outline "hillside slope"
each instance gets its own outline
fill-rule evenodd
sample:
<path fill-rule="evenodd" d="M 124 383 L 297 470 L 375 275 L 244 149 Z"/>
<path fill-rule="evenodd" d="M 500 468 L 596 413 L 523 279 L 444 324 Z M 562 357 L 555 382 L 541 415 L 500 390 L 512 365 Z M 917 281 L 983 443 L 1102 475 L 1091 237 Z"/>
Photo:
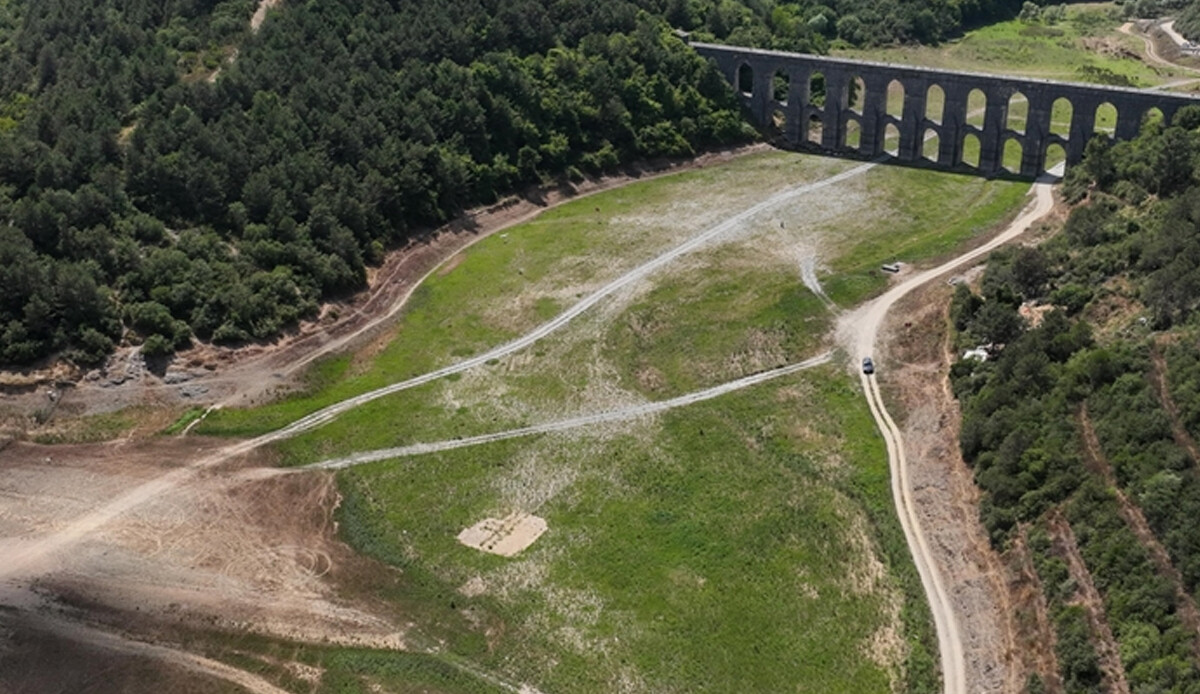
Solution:
<path fill-rule="evenodd" d="M 988 263 L 978 294 L 960 285 L 950 310 L 961 348 L 989 343 L 999 356 L 990 361 L 960 360 L 951 371 L 955 391 L 963 406 L 961 449 L 983 491 L 981 519 L 996 546 L 1028 539 L 1057 633 L 1057 655 L 1065 691 L 1200 691 L 1200 623 L 1195 602 L 1200 580 L 1200 542 L 1193 526 L 1200 509 L 1200 460 L 1195 459 L 1199 410 L 1196 313 L 1200 303 L 1200 169 L 1200 109 L 1181 110 L 1171 128 L 1149 121 L 1136 140 L 1110 147 L 1101 139 L 1090 144 L 1085 162 L 1070 172 L 1063 191 L 1076 206 L 1061 233 L 1044 245 L 1001 253 Z"/>

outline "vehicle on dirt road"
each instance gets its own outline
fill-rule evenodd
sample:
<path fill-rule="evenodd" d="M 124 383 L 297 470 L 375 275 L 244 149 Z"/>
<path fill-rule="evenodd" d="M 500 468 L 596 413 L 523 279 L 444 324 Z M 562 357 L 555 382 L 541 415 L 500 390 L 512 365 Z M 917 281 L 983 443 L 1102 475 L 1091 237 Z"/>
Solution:
<path fill-rule="evenodd" d="M 868 375 L 872 375 L 875 371 L 875 366 L 871 357 L 865 357 L 862 362 L 862 369 L 864 374 Z"/>

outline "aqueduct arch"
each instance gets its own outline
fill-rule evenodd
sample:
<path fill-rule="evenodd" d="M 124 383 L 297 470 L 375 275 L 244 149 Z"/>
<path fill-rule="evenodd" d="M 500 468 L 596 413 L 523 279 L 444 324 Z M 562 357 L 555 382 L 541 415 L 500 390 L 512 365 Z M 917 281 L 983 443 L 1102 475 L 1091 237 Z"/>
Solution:
<path fill-rule="evenodd" d="M 1097 132 L 1122 140 L 1134 137 L 1147 114 L 1156 111 L 1167 124 L 1179 108 L 1200 101 L 1181 94 L 921 68 L 855 60 L 699 43 L 691 44 L 699 54 L 714 60 L 759 125 L 765 127 L 784 114 L 783 138 L 792 146 L 851 156 L 877 157 L 889 152 L 894 160 L 990 175 L 1011 175 L 1004 167 L 1004 148 L 1020 152 L 1020 163 L 1009 162 L 1017 176 L 1031 178 L 1043 173 L 1051 146 L 1062 147 L 1068 166 L 1080 161 L 1087 141 Z M 930 132 L 937 136 L 936 159 L 925 148 Z M 973 90 L 983 93 L 987 105 L 971 107 Z M 786 84 L 786 98 L 781 99 L 777 84 Z M 978 167 L 962 163 L 977 157 Z M 852 86 L 865 94 L 851 93 Z M 964 152 L 965 141 L 973 150 Z"/>

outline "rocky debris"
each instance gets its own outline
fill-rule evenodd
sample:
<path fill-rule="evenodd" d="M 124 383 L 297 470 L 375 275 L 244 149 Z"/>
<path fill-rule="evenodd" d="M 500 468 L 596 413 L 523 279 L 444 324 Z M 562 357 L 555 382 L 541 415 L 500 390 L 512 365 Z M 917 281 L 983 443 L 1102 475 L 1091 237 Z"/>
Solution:
<path fill-rule="evenodd" d="M 99 373 L 97 377 L 100 387 L 107 388 L 121 385 L 129 381 L 140 380 L 146 370 L 145 358 L 140 351 L 140 347 L 136 347 L 126 353 L 119 352 L 113 355 Z"/>
<path fill-rule="evenodd" d="M 191 372 L 183 370 L 168 370 L 164 375 L 162 379 L 163 383 L 171 385 L 187 382 L 197 377 L 197 375 Z"/>
<path fill-rule="evenodd" d="M 208 393 L 210 389 L 206 386 L 195 384 L 186 386 L 179 389 L 179 395 L 184 398 L 197 398 Z"/>

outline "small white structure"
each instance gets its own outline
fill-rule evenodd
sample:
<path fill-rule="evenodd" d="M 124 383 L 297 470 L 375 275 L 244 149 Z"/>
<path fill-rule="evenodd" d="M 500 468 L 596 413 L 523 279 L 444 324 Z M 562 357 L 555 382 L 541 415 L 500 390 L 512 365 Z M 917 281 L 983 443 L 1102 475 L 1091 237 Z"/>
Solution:
<path fill-rule="evenodd" d="M 986 361 L 989 357 L 989 351 L 987 346 L 979 346 L 973 349 L 966 350 L 963 355 L 962 359 L 965 360 L 971 359 L 979 361 Z"/>

